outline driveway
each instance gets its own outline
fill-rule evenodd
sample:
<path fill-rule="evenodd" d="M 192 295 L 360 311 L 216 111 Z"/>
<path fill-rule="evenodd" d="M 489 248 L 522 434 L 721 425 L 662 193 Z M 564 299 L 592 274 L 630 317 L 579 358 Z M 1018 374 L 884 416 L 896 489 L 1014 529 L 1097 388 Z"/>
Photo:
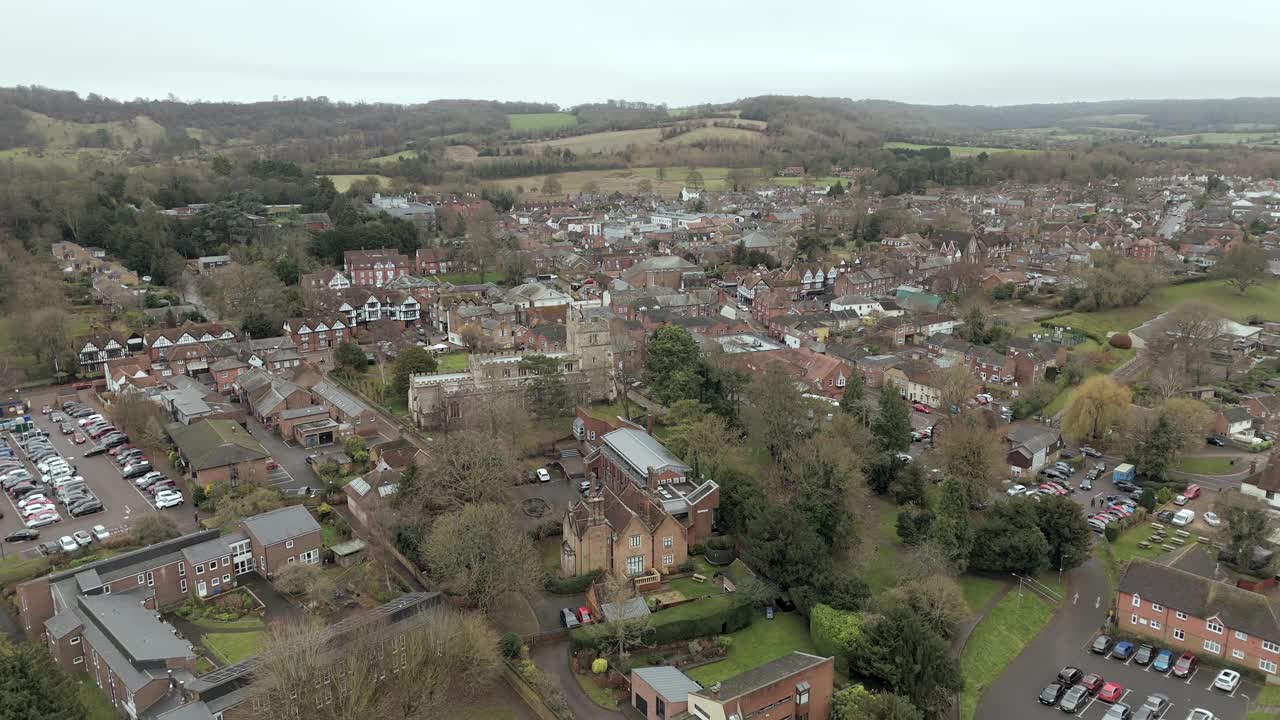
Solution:
<path fill-rule="evenodd" d="M 529 483 L 513 487 L 511 495 L 513 508 L 520 526 L 524 529 L 531 529 L 550 519 L 559 520 L 569 506 L 579 501 L 581 497 L 576 486 L 566 479 L 558 468 L 551 467 L 549 471 L 553 479 L 546 483 Z M 549 510 L 541 517 L 531 517 L 522 511 L 522 501 L 532 497 L 540 497 L 549 504 Z"/>
<path fill-rule="evenodd" d="M 310 465 L 306 463 L 307 456 L 317 452 L 317 448 L 303 448 L 299 446 L 286 444 L 274 433 L 252 418 L 247 418 L 246 423 L 248 432 L 263 445 L 279 465 L 277 469 L 272 471 L 268 479 L 269 484 L 285 494 L 302 494 L 321 485 L 321 481 L 313 472 Z"/>
<path fill-rule="evenodd" d="M 569 643 L 567 639 L 556 643 L 550 643 L 537 646 L 531 649 L 531 658 L 538 668 L 553 682 L 560 687 L 571 710 L 579 720 L 585 720 L 599 718 L 623 718 L 622 713 L 604 709 L 589 698 L 579 684 L 570 666 Z"/>

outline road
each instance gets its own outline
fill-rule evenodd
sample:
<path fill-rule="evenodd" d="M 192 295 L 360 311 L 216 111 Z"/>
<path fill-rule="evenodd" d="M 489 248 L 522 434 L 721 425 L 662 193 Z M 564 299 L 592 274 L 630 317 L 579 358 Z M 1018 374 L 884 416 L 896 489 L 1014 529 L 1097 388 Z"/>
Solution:
<path fill-rule="evenodd" d="M 1187 201 L 1170 210 L 1162 219 L 1158 229 L 1158 234 L 1165 239 L 1170 239 L 1180 231 L 1185 221 L 1186 213 L 1193 207 L 1193 202 Z"/>

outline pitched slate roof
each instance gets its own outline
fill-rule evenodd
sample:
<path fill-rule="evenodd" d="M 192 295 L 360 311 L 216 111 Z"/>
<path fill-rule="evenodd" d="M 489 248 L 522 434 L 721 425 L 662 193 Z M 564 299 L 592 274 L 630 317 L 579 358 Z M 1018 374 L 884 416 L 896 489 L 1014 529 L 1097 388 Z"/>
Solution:
<path fill-rule="evenodd" d="M 655 666 L 633 669 L 632 675 L 643 680 L 654 689 L 656 693 L 664 698 L 669 702 L 686 702 L 688 692 L 699 691 L 701 686 L 678 669 L 670 666 Z"/>
<path fill-rule="evenodd" d="M 303 505 L 292 505 L 243 520 L 246 529 L 263 545 L 269 546 L 313 532 L 320 532 L 320 526 Z"/>
<path fill-rule="evenodd" d="M 800 652 L 793 653 L 720 682 L 719 692 L 713 692 L 709 689 L 692 692 L 692 694 L 714 700 L 720 703 L 726 703 L 759 689 L 763 688 L 825 662 L 831 659 Z"/>
<path fill-rule="evenodd" d="M 169 434 L 193 470 L 198 471 L 266 458 L 270 455 L 262 445 L 233 420 L 205 420 L 184 426 L 175 424 L 169 426 Z"/>
<path fill-rule="evenodd" d="M 1119 591 L 1140 597 L 1203 619 L 1218 618 L 1228 629 L 1241 631 L 1274 643 L 1280 643 L 1280 623 L 1272 606 L 1263 595 L 1150 561 L 1133 560 L 1119 583 Z"/>

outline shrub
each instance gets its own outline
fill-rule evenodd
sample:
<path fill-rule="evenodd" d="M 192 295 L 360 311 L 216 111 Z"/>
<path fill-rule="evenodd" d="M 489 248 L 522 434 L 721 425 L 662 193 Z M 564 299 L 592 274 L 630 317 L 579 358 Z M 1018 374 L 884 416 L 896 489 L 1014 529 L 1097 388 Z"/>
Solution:
<path fill-rule="evenodd" d="M 556 519 L 548 519 L 541 522 L 529 531 L 531 538 L 535 540 L 539 540 L 548 537 L 557 536 L 561 536 L 563 532 L 563 527 L 561 521 Z"/>
<path fill-rule="evenodd" d="M 690 557 L 702 555 L 706 552 L 706 547 L 704 543 L 695 543 L 688 547 L 688 553 Z"/>
<path fill-rule="evenodd" d="M 511 632 L 507 632 L 502 637 L 500 643 L 500 648 L 503 655 L 508 658 L 513 659 L 519 657 L 523 644 L 518 634 Z"/>
<path fill-rule="evenodd" d="M 1116 333 L 1111 336 L 1108 341 L 1111 346 L 1120 349 L 1128 349 L 1132 348 L 1132 339 L 1127 333 Z"/>
<path fill-rule="evenodd" d="M 694 566 L 691 561 L 687 561 L 682 563 L 676 567 L 676 571 L 682 573 L 686 573 L 693 572 Z"/>
<path fill-rule="evenodd" d="M 544 589 L 549 593 L 561 595 L 569 595 L 583 593 L 602 576 L 602 571 L 597 570 L 587 574 L 566 578 L 548 576 L 544 582 Z"/>
<path fill-rule="evenodd" d="M 1115 525 L 1107 525 L 1104 532 L 1105 537 L 1108 542 L 1114 543 L 1118 538 L 1120 534 L 1120 528 Z"/>
<path fill-rule="evenodd" d="M 715 635 L 727 634 L 749 626 L 753 620 L 751 606 L 732 594 L 723 594 L 688 603 L 669 609 L 657 612 L 652 615 L 649 629 L 640 643 L 646 645 L 662 645 Z M 604 647 L 613 636 L 607 622 L 573 629 L 570 634 L 574 649 Z"/>
<path fill-rule="evenodd" d="M 835 656 L 837 673 L 848 674 L 848 656 L 857 650 L 863 631 L 864 617 L 861 613 L 837 610 L 827 605 L 819 604 L 814 607 L 810 614 L 810 634 L 818 653 L 825 656 Z"/>
<path fill-rule="evenodd" d="M 734 538 L 730 536 L 721 535 L 709 538 L 706 543 L 707 549 L 716 550 L 730 550 L 735 549 L 736 545 Z"/>

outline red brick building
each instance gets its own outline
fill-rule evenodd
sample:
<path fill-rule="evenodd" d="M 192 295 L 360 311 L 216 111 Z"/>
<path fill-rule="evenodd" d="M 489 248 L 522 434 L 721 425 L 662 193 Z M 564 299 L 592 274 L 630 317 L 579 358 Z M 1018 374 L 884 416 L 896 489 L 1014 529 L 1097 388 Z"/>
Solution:
<path fill-rule="evenodd" d="M 826 720 L 830 719 L 834 681 L 834 658 L 825 658 L 801 652 L 792 653 L 706 688 L 696 688 L 697 684 L 673 668 L 646 668 L 633 671 L 631 677 L 631 705 L 648 720 L 668 720 L 683 711 L 699 719 L 748 718 L 755 720 Z"/>
<path fill-rule="evenodd" d="M 1275 677 L 1280 666 L 1280 623 L 1274 603 L 1266 596 L 1175 568 L 1144 560 L 1133 560 L 1120 582 L 1115 607 L 1119 630 L 1124 633 L 1153 638 L 1160 645 L 1191 651 L 1213 664 L 1230 664 Z"/>
<path fill-rule="evenodd" d="M 453 263 L 449 258 L 447 252 L 441 248 L 420 248 L 416 251 L 415 262 L 416 271 L 421 275 L 432 275 L 448 273 L 452 269 Z"/>
<path fill-rule="evenodd" d="M 408 274 L 411 264 L 407 257 L 395 250 L 383 248 L 367 250 L 349 250 L 344 252 L 344 273 L 353 286 L 367 286 L 382 287 L 398 277 Z"/>

